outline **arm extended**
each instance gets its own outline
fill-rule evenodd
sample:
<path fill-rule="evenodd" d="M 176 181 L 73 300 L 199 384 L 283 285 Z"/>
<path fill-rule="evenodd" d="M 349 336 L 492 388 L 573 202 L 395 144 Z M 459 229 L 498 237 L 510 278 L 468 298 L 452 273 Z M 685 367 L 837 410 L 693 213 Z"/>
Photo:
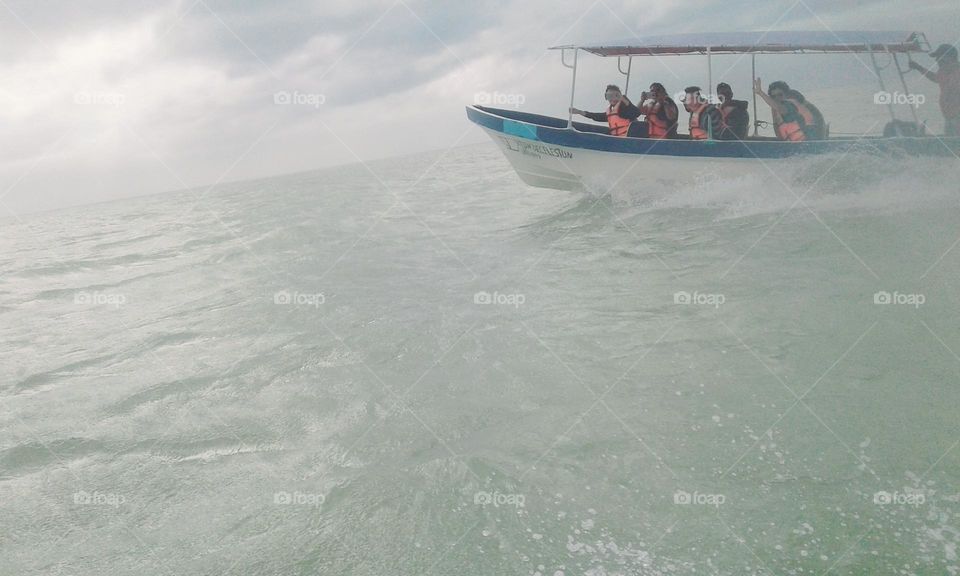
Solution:
<path fill-rule="evenodd" d="M 924 76 L 928 79 L 934 82 L 938 82 L 937 76 L 934 72 L 911 60 L 909 66 L 910 68 L 918 71 Z"/>
<path fill-rule="evenodd" d="M 754 88 L 755 93 L 761 97 L 770 107 L 772 111 L 779 115 L 783 115 L 785 111 L 785 107 L 779 102 L 767 94 L 762 88 L 762 84 L 761 79 L 757 78 Z"/>

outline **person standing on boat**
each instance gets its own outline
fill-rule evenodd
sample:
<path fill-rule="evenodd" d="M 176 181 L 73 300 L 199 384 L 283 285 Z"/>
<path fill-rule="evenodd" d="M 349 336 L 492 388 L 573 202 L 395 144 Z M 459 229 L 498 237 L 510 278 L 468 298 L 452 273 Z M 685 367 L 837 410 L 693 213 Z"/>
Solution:
<path fill-rule="evenodd" d="M 570 113 L 581 115 L 597 122 L 607 122 L 609 127 L 609 135 L 621 137 L 636 135 L 630 133 L 633 122 L 640 116 L 641 112 L 620 90 L 617 85 L 608 85 L 605 92 L 605 98 L 609 104 L 607 111 L 598 113 L 588 112 L 574 108 L 570 108 Z"/>
<path fill-rule="evenodd" d="M 650 137 L 655 139 L 676 138 L 679 113 L 678 105 L 670 98 L 662 84 L 653 82 L 650 86 L 650 92 L 644 92 L 641 97 L 641 111 L 646 117 Z"/>
<path fill-rule="evenodd" d="M 791 89 L 786 82 L 780 81 L 771 83 L 767 92 L 763 91 L 761 78 L 755 81 L 754 91 L 770 106 L 777 136 L 780 140 L 797 142 L 809 140 L 821 139 L 825 138 L 825 124 L 822 115 L 817 108 L 807 101 L 801 93 Z"/>
<path fill-rule="evenodd" d="M 940 95 L 939 104 L 945 120 L 945 134 L 949 137 L 960 137 L 960 62 L 958 62 L 958 51 L 956 47 L 944 43 L 929 55 L 937 61 L 938 71 L 934 72 L 911 60 L 909 65 L 911 69 L 918 70 L 927 78 L 940 86 Z"/>
<path fill-rule="evenodd" d="M 701 96 L 701 88 L 697 86 L 692 86 L 685 89 L 684 108 L 690 113 L 689 124 L 690 139 L 697 140 L 719 139 L 722 129 L 722 116 L 718 108 Z"/>
<path fill-rule="evenodd" d="M 718 107 L 721 113 L 723 125 L 721 139 L 738 139 L 742 140 L 747 138 L 750 121 L 750 115 L 748 111 L 748 102 L 741 100 L 734 100 L 731 85 L 722 82 L 717 85 L 717 93 L 721 103 Z"/>

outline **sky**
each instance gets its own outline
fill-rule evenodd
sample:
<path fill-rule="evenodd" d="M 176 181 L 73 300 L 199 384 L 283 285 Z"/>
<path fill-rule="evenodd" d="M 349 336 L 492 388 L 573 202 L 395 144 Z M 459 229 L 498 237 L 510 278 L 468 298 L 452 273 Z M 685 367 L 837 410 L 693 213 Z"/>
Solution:
<path fill-rule="evenodd" d="M 712 31 L 819 30 L 915 30 L 925 32 L 932 43 L 960 43 L 960 4 L 955 0 L 799 0 L 793 1 L 479 0 L 468 2 L 421 0 L 0 0 L 0 209 L 0 218 L 131 196 L 205 186 L 476 143 L 487 138 L 466 120 L 463 106 L 480 101 L 551 115 L 564 115 L 569 102 L 570 74 L 547 46 L 658 34 Z M 759 57 L 758 76 L 784 78 L 807 94 L 858 86 L 871 98 L 877 84 L 865 62 L 855 57 Z M 648 58 L 636 65 L 630 92 L 658 79 L 673 93 L 690 84 L 706 84 L 705 64 L 699 58 Z M 601 110 L 603 85 L 620 80 L 614 59 L 584 58 L 575 104 L 582 109 Z M 750 60 L 725 56 L 714 63 L 714 80 L 728 80 L 741 98 L 749 98 Z M 936 100 L 935 88 L 912 79 Z M 923 110 L 933 119 L 935 107 Z"/>

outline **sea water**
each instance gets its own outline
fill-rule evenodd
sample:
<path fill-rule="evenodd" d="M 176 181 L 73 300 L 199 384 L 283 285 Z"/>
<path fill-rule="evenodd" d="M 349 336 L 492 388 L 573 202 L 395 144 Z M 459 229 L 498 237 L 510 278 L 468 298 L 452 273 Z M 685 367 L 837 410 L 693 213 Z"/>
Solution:
<path fill-rule="evenodd" d="M 558 192 L 525 187 L 491 143 L 448 151 L 7 219 L 0 229 L 0 573 L 83 575 L 345 575 L 504 574 L 537 575 L 957 574 L 960 527 L 960 322 L 960 194 L 958 161 L 848 157 L 782 161 L 774 174 L 720 180 L 705 173 L 696 183 L 673 189 L 638 180 L 615 194 Z"/>

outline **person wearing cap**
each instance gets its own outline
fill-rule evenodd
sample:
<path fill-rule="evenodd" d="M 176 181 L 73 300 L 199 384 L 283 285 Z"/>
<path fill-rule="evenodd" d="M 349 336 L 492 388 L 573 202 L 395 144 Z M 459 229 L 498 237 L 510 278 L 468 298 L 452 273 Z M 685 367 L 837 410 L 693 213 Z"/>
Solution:
<path fill-rule="evenodd" d="M 721 102 L 718 108 L 722 117 L 721 139 L 747 139 L 750 121 L 747 102 L 742 100 L 734 100 L 731 85 L 722 82 L 717 85 L 717 94 Z"/>
<path fill-rule="evenodd" d="M 633 123 L 641 114 L 640 110 L 623 94 L 617 85 L 608 85 L 605 92 L 605 98 L 609 105 L 607 111 L 596 113 L 583 111 L 576 108 L 570 108 L 570 113 L 581 115 L 597 122 L 607 122 L 609 134 L 613 136 L 624 137 L 630 133 Z M 635 136 L 631 132 L 630 136 Z"/>
<path fill-rule="evenodd" d="M 654 83 L 650 85 L 650 91 L 642 93 L 640 110 L 646 117 L 650 138 L 661 139 L 676 138 L 679 113 L 678 105 L 669 97 L 662 83 Z"/>
<path fill-rule="evenodd" d="M 934 72 L 913 61 L 910 62 L 910 68 L 921 72 L 925 77 L 939 85 L 940 89 L 939 104 L 945 120 L 945 135 L 952 137 L 960 137 L 960 62 L 958 62 L 958 51 L 956 47 L 946 44 L 942 44 L 929 55 L 936 60 L 939 69 Z"/>
<path fill-rule="evenodd" d="M 756 94 L 762 97 L 771 108 L 776 134 L 779 139 L 785 141 L 800 142 L 808 140 L 821 139 L 826 138 L 826 127 L 822 114 L 797 91 L 792 89 L 786 82 L 778 81 L 771 83 L 765 93 L 762 87 L 762 82 L 759 77 L 755 82 L 754 89 Z"/>
<path fill-rule="evenodd" d="M 701 88 L 697 86 L 692 86 L 685 89 L 684 108 L 690 113 L 689 126 L 690 139 L 696 140 L 719 139 L 722 127 L 722 116 L 717 107 L 701 96 Z"/>

